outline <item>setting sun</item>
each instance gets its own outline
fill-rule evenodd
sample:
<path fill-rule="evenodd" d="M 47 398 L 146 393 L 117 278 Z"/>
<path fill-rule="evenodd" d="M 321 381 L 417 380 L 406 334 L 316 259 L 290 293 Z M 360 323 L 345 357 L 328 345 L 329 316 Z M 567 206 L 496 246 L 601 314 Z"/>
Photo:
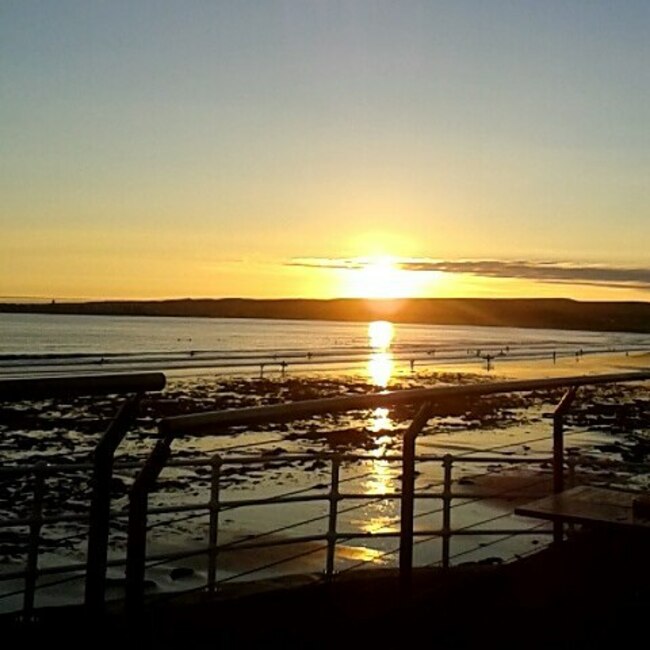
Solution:
<path fill-rule="evenodd" d="M 386 256 L 363 259 L 359 268 L 348 271 L 348 295 L 372 299 L 391 299 L 412 297 L 420 294 L 421 279 L 418 274 L 402 269 L 394 258 Z"/>

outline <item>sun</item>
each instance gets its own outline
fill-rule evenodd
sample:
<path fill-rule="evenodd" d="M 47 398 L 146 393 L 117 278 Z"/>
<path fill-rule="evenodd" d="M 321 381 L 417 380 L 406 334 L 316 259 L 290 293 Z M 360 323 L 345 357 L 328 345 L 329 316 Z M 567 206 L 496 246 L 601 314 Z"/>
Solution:
<path fill-rule="evenodd" d="M 418 294 L 417 274 L 403 269 L 394 258 L 387 256 L 364 258 L 359 260 L 359 267 L 348 271 L 348 288 L 347 295 L 372 299 L 393 299 L 410 297 Z"/>

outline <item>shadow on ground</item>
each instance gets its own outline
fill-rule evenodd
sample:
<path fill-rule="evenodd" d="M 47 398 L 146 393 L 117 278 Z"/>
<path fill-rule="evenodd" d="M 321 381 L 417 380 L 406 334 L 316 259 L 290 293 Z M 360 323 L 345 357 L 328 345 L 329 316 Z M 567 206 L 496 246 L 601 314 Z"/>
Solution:
<path fill-rule="evenodd" d="M 121 612 L 115 611 L 98 621 L 86 616 L 81 608 L 41 609 L 38 621 L 27 626 L 6 615 L 0 620 L 3 636 L 24 643 L 68 647 L 126 647 L 190 649 L 230 648 L 405 648 L 409 646 L 444 648 L 595 648 L 610 644 L 619 648 L 639 635 L 646 639 L 650 596 L 650 563 L 646 556 L 650 537 L 638 535 L 601 535 L 581 533 L 564 544 L 505 565 L 466 565 L 447 570 L 417 569 L 407 589 L 393 570 L 362 570 L 327 584 L 316 580 L 289 583 L 273 582 L 256 586 L 266 588 L 252 593 L 225 591 L 210 601 L 203 595 L 144 609 L 134 625 L 128 625 Z"/>

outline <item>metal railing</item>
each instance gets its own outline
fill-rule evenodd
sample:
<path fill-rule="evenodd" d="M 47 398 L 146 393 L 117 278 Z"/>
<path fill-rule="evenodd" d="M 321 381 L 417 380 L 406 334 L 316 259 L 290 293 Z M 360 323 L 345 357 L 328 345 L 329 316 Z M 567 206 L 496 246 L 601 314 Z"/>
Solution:
<path fill-rule="evenodd" d="M 400 523 L 400 554 L 399 565 L 402 582 L 406 587 L 410 583 L 413 563 L 415 476 L 415 440 L 431 417 L 435 404 L 449 398 L 475 398 L 496 394 L 564 389 L 568 391 L 555 413 L 555 443 L 562 439 L 562 419 L 576 391 L 580 386 L 610 384 L 616 382 L 643 381 L 650 379 L 650 372 L 628 373 L 503 382 L 423 389 L 417 389 L 303 401 L 294 403 L 212 412 L 166 418 L 159 423 L 160 438 L 135 481 L 130 496 L 126 575 L 127 588 L 126 599 L 127 609 L 136 617 L 144 605 L 144 584 L 146 557 L 148 498 L 158 477 L 171 456 L 171 448 L 175 439 L 184 435 L 216 435 L 229 427 L 303 419 L 318 415 L 405 404 L 410 404 L 418 408 L 417 414 L 403 436 L 401 504 Z M 555 477 L 563 472 L 563 450 L 557 447 L 554 454 L 553 465 Z M 338 502 L 340 496 L 334 490 L 329 498 L 332 503 Z M 556 489 L 561 488 L 560 480 L 556 479 Z M 332 482 L 336 482 L 336 475 L 333 471 Z"/>
<path fill-rule="evenodd" d="M 218 558 L 225 553 L 264 548 L 323 543 L 305 551 L 282 559 L 275 564 L 287 564 L 305 555 L 323 552 L 323 576 L 329 580 L 339 572 L 335 569 L 338 543 L 359 539 L 367 543 L 373 540 L 401 539 L 399 530 L 372 532 L 341 529 L 341 516 L 380 501 L 399 501 L 402 495 L 400 491 L 367 493 L 341 489 L 347 481 L 360 481 L 373 472 L 340 478 L 341 468 L 347 464 L 380 461 L 402 466 L 403 456 L 395 454 L 378 458 L 371 455 L 324 453 L 276 456 L 273 460 L 298 464 L 317 460 L 329 463 L 328 491 L 314 492 L 315 488 L 304 488 L 271 497 L 230 498 L 221 496 L 223 478 L 222 471 L 226 468 L 269 464 L 269 455 L 225 458 L 216 455 L 208 459 L 173 461 L 167 466 L 177 468 L 205 466 L 210 468 L 209 501 L 149 508 L 148 533 L 161 525 L 173 525 L 182 520 L 208 518 L 208 544 L 188 551 L 147 556 L 144 569 L 199 555 L 207 556 L 207 581 L 201 588 L 213 594 L 219 585 L 272 567 L 268 563 L 217 581 Z M 416 545 L 438 537 L 442 540 L 443 552 L 440 562 L 444 568 L 450 565 L 450 541 L 455 536 L 507 536 L 550 533 L 536 529 L 510 528 L 473 529 L 469 527 L 452 528 L 452 509 L 478 500 L 499 497 L 500 493 L 493 491 L 453 491 L 452 467 L 459 462 L 472 465 L 489 463 L 534 465 L 550 463 L 551 457 L 525 458 L 483 455 L 470 457 L 445 455 L 420 455 L 415 458 L 417 463 L 436 463 L 445 466 L 444 480 L 439 483 L 440 491 L 425 490 L 414 492 L 414 499 L 441 502 L 439 507 L 414 515 L 415 519 L 442 513 L 444 523 L 440 528 L 421 527 L 413 533 Z M 232 541 L 217 543 L 220 514 L 258 506 L 290 506 L 319 503 L 327 505 L 325 513 Z M 53 523 L 87 523 L 88 515 L 78 514 L 44 516 L 41 511 L 39 515 L 0 521 L 0 528 L 37 525 L 41 527 Z M 37 479 L 35 485 L 40 488 L 43 478 L 56 473 L 89 470 L 90 465 L 36 465 L 12 468 L 11 473 L 33 474 Z M 70 563 L 38 569 L 38 577 L 74 574 L 62 581 L 83 580 L 87 574 L 87 563 Z M 286 536 L 304 526 L 321 523 L 323 530 L 315 533 Z M 29 570 L 2 573 L 0 579 L 29 578 Z M 30 601 L 37 588 L 45 588 L 59 582 L 34 585 L 27 580 L 24 592 L 31 591 Z M 38 550 L 39 535 L 31 534 L 28 543 L 35 554 Z M 110 512 L 114 520 L 127 518 L 128 510 Z M 106 562 L 108 567 L 124 567 L 126 558 Z M 117 463 L 114 469 L 133 469 L 136 463 Z M 179 514 L 184 516 L 153 522 L 151 518 Z M 399 554 L 399 545 L 383 553 L 384 557 Z M 517 493 L 508 490 L 508 498 L 517 497 Z M 354 502 L 351 506 L 343 507 L 343 502 Z M 527 498 L 537 494 L 525 492 Z M 394 529 L 400 523 L 396 517 Z"/>
<path fill-rule="evenodd" d="M 145 605 L 145 573 L 151 566 L 197 555 L 207 555 L 207 580 L 198 589 L 214 593 L 218 585 L 233 579 L 228 577 L 219 581 L 217 575 L 221 554 L 247 549 L 295 544 L 317 544 L 289 560 L 315 552 L 324 553 L 324 577 L 329 580 L 336 574 L 337 544 L 354 539 L 395 539 L 399 545 L 383 554 L 399 556 L 399 568 L 403 586 L 408 589 L 412 575 L 414 545 L 433 539 L 441 540 L 441 567 L 449 567 L 454 557 L 450 541 L 456 536 L 482 535 L 500 538 L 517 535 L 552 534 L 557 542 L 563 537 L 563 528 L 479 527 L 475 524 L 453 528 L 452 510 L 470 501 L 500 496 L 492 491 L 454 491 L 453 469 L 457 463 L 488 464 L 550 463 L 553 467 L 553 491 L 563 490 L 565 466 L 572 475 L 577 461 L 574 457 L 565 458 L 563 447 L 563 420 L 580 386 L 650 380 L 650 372 L 629 373 L 419 389 L 325 399 L 166 418 L 159 422 L 159 439 L 145 463 L 113 464 L 112 444 L 105 455 L 97 454 L 92 468 L 98 480 L 110 480 L 113 469 L 119 467 L 139 470 L 129 494 L 128 511 L 110 512 L 110 491 L 94 492 L 89 515 L 71 514 L 48 519 L 41 510 L 46 476 L 55 471 L 79 471 L 80 465 L 12 467 L 1 471 L 11 473 L 33 473 L 36 481 L 31 516 L 2 522 L 0 526 L 30 525 L 26 570 L 2 575 L 0 579 L 24 578 L 24 613 L 29 616 L 33 611 L 37 576 L 77 573 L 72 579 L 86 579 L 86 606 L 95 614 L 103 612 L 107 567 L 126 565 L 126 603 L 129 614 L 138 617 Z M 418 412 L 403 436 L 402 454 L 379 457 L 349 454 L 320 454 L 225 457 L 218 453 L 202 459 L 170 460 L 173 440 L 184 435 L 227 435 L 230 427 L 309 418 L 321 414 L 337 413 L 410 403 Z M 536 458 L 488 455 L 415 455 L 415 441 L 433 413 L 434 406 L 451 397 L 479 398 L 486 395 L 564 389 L 566 393 L 553 415 L 553 457 Z M 266 498 L 228 498 L 223 495 L 224 467 L 263 464 L 278 460 L 297 463 L 317 460 L 329 462 L 328 491 L 312 487 Z M 219 543 L 221 513 L 253 506 L 283 506 L 321 502 L 327 509 L 322 515 L 250 537 Z M 37 562 L 41 527 L 53 519 L 90 522 L 88 562 L 40 569 Z M 201 548 L 155 556 L 147 554 L 147 533 L 161 522 L 151 523 L 151 516 L 182 514 L 187 517 L 208 518 L 208 543 Z M 210 497 L 207 502 L 149 507 L 149 498 L 164 467 L 208 467 Z M 380 460 L 397 464 L 401 470 L 401 490 L 369 494 L 345 490 L 341 470 L 346 463 Z M 376 500 L 398 501 L 401 508 L 393 530 L 374 532 L 341 529 L 341 515 Z M 128 517 L 127 558 L 107 561 L 106 548 L 110 517 Z M 425 462 L 442 464 L 443 477 L 438 490 L 415 490 L 415 464 Z M 325 531 L 299 536 L 282 536 L 287 532 L 314 521 L 324 523 Z M 442 524 L 437 528 L 416 527 L 414 523 L 420 516 L 439 513 Z M 440 506 L 424 513 L 416 513 L 415 502 L 438 501 Z M 104 539 L 103 554 L 91 552 L 90 539 Z M 360 502 L 343 509 L 342 502 Z M 494 523 L 499 517 L 478 523 Z M 120 436 L 111 433 L 110 440 Z"/>
<path fill-rule="evenodd" d="M 92 488 L 87 549 L 86 576 L 86 603 L 97 609 L 103 608 L 109 527 L 110 492 L 115 452 L 135 420 L 143 394 L 152 391 L 160 391 L 165 387 L 166 379 L 162 373 L 138 373 L 125 375 L 120 374 L 50 378 L 28 378 L 12 380 L 0 380 L 0 402 L 32 401 L 37 399 L 108 395 L 125 395 L 126 399 L 120 406 L 114 418 L 108 425 L 95 448 L 92 475 Z M 43 500 L 45 489 L 45 477 L 48 472 L 48 465 L 42 461 L 35 468 L 34 498 L 29 526 L 30 531 L 25 583 L 23 613 L 27 619 L 31 616 L 34 606 L 34 595 L 38 570 L 38 547 L 43 518 Z"/>

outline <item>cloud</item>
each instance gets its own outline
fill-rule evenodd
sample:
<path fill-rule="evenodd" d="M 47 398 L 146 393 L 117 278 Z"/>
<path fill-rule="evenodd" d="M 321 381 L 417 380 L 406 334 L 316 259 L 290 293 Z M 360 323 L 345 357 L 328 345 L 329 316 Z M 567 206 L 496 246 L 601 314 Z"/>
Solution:
<path fill-rule="evenodd" d="M 394 260 L 401 269 L 416 272 L 438 272 L 454 274 L 464 274 L 492 278 L 523 279 L 536 282 L 562 284 L 578 284 L 612 288 L 620 288 L 650 290 L 650 268 L 634 267 L 620 267 L 604 265 L 585 265 L 552 261 L 539 262 L 535 261 L 465 260 L 411 259 Z M 292 260 L 288 265 L 315 268 L 350 269 L 364 268 L 366 260 L 358 258 L 301 258 Z"/>
<path fill-rule="evenodd" d="M 364 258 L 295 258 L 285 264 L 288 266 L 294 266 L 312 268 L 339 269 L 349 270 L 350 269 L 360 269 L 365 267 L 367 262 Z"/>

